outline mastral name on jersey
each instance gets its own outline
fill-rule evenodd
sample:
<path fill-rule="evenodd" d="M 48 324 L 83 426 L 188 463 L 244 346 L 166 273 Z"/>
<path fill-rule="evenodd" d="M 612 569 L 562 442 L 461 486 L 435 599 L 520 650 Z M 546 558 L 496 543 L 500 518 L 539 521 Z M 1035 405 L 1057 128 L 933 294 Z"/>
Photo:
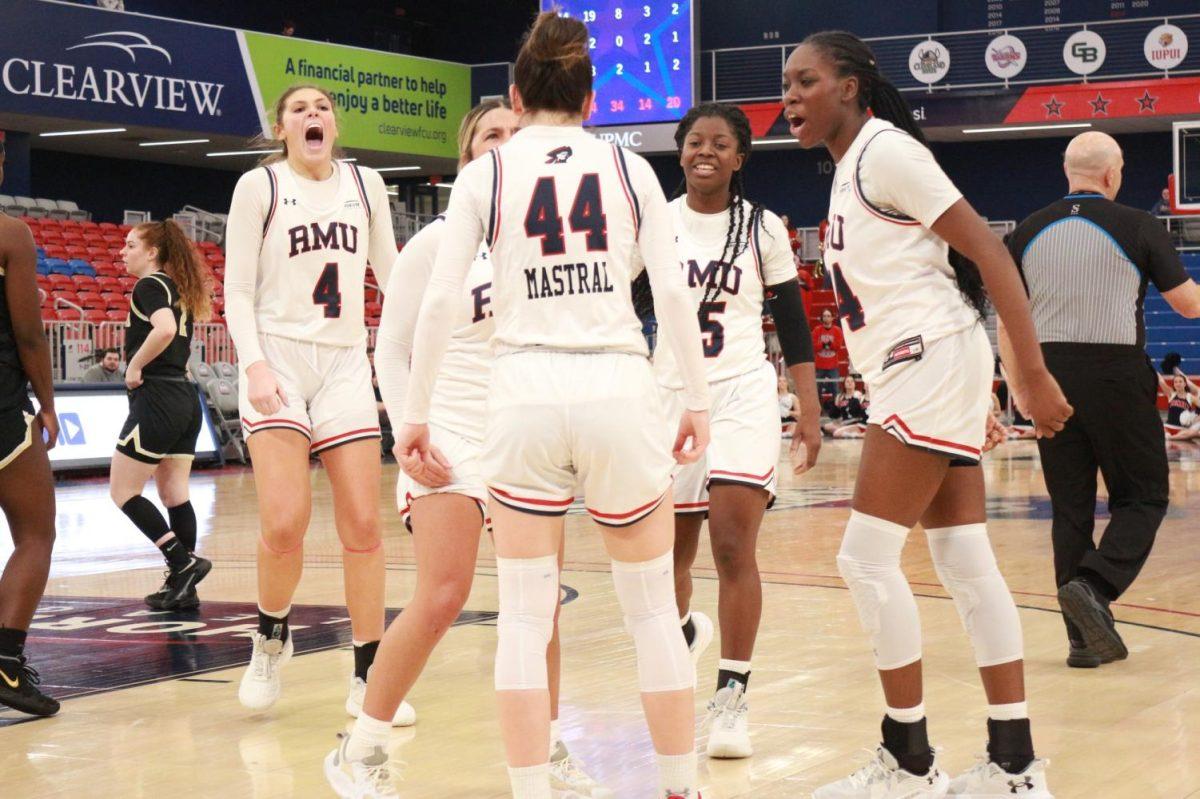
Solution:
<path fill-rule="evenodd" d="M 718 261 L 711 261 L 702 269 L 696 260 L 690 259 L 680 265 L 686 272 L 687 283 L 690 288 L 719 286 L 722 292 L 731 295 L 737 295 L 739 291 L 743 269 L 735 265 Z"/>
<path fill-rule="evenodd" d="M 580 294 L 611 293 L 615 290 L 609 279 L 606 262 L 596 261 L 591 264 L 583 263 L 564 264 L 547 267 L 537 267 L 524 269 L 528 300 Z"/>
<path fill-rule="evenodd" d="M 290 228 L 288 232 L 290 243 L 289 257 L 295 257 L 299 254 L 323 250 L 341 250 L 351 253 L 357 253 L 358 237 L 358 230 L 355 225 L 344 222 L 333 221 L 323 228 L 320 223 L 314 222 Z"/>

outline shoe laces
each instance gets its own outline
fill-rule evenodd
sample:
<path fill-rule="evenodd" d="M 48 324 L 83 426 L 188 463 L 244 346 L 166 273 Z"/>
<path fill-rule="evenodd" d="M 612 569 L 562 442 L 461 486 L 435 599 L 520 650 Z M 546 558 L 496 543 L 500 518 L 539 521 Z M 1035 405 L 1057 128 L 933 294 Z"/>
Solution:
<path fill-rule="evenodd" d="M 398 769 L 405 764 L 401 763 L 393 764 L 388 756 L 381 747 L 375 747 L 373 753 L 356 764 L 360 766 L 372 791 L 384 795 L 395 795 L 394 780 L 402 778 Z"/>
<path fill-rule="evenodd" d="M 33 666 L 29 664 L 25 654 L 20 654 L 15 659 L 18 665 L 17 672 L 22 674 L 27 682 L 32 685 L 39 685 L 41 681 L 40 674 Z"/>
<path fill-rule="evenodd" d="M 576 764 L 569 754 L 565 757 L 551 762 L 550 766 L 552 774 L 556 779 L 573 786 L 591 786 L 596 784 L 594 780 Z"/>
<path fill-rule="evenodd" d="M 260 633 L 255 633 L 255 645 L 252 664 L 254 678 L 262 680 L 270 679 L 274 671 L 280 655 L 272 655 L 263 651 L 263 646 L 268 639 Z"/>
<path fill-rule="evenodd" d="M 733 728 L 738 721 L 748 710 L 748 705 L 744 697 L 744 689 L 740 683 L 736 683 L 732 686 L 719 690 L 709 702 L 707 707 L 709 720 L 717 723 L 726 728 Z"/>
<path fill-rule="evenodd" d="M 866 764 L 849 775 L 846 779 L 849 787 L 864 788 L 882 782 L 886 782 L 890 777 L 892 772 L 882 761 L 877 751 L 865 749 L 861 751 L 868 753 L 871 758 Z"/>

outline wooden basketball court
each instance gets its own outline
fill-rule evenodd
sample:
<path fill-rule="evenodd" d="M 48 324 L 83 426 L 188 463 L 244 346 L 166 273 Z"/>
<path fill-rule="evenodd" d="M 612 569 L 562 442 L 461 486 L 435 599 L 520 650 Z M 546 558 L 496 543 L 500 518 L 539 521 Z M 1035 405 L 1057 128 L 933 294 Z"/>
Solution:
<path fill-rule="evenodd" d="M 305 551 L 306 571 L 296 598 L 297 655 L 283 672 L 284 696 L 270 712 L 251 714 L 236 701 L 237 681 L 250 652 L 243 625 L 253 625 L 257 521 L 252 476 L 247 469 L 198 474 L 192 483 L 203 552 L 216 566 L 199 593 L 206 602 L 200 613 L 150 613 L 140 599 L 160 584 L 161 558 L 110 502 L 103 481 L 69 483 L 60 487 L 56 562 L 42 611 L 30 634 L 29 651 L 51 694 L 70 697 L 57 718 L 27 721 L 14 712 L 0 713 L 0 797 L 329 797 L 320 763 L 348 722 L 343 707 L 352 660 L 342 598 L 340 555 L 323 475 L 313 470 L 317 501 Z M 1172 451 L 1172 506 L 1144 575 L 1115 608 L 1130 659 L 1091 671 L 1067 669 L 1064 630 L 1054 597 L 1047 500 L 1034 444 L 1016 441 L 987 459 L 991 530 L 999 561 L 1022 610 L 1035 741 L 1040 755 L 1051 758 L 1050 783 L 1059 799 L 1180 799 L 1200 796 L 1200 545 L 1194 520 L 1200 509 L 1200 446 Z M 779 503 L 766 517 L 759 545 L 765 604 L 750 692 L 753 759 L 700 763 L 705 799 L 801 797 L 863 763 L 877 741 L 882 702 L 868 645 L 835 563 L 861 443 L 827 441 L 817 470 L 797 482 L 787 467 Z M 563 615 L 563 731 L 572 752 L 621 799 L 651 797 L 655 780 L 652 753 L 638 702 L 633 644 L 624 633 L 599 537 L 585 515 L 569 515 Z M 394 733 L 392 758 L 405 764 L 402 796 L 435 799 L 508 796 L 492 690 L 496 588 L 493 550 L 485 538 L 467 611 L 433 656 L 410 698 L 420 714 L 416 727 Z M 936 579 L 920 532 L 911 535 L 904 562 L 923 618 L 930 734 L 951 774 L 966 768 L 983 749 L 985 702 L 955 607 Z M 384 466 L 389 607 L 403 607 L 415 583 L 411 542 L 390 505 L 397 467 Z M 715 615 L 717 585 L 706 546 L 698 559 L 695 607 Z M 697 721 L 714 686 L 718 646 L 714 644 L 701 663 Z"/>

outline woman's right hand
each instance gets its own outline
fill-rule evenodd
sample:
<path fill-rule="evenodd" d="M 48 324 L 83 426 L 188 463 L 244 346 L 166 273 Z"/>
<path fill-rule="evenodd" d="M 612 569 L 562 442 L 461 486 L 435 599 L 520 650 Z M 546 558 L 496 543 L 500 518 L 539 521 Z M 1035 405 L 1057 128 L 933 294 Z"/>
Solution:
<path fill-rule="evenodd" d="M 1063 429 L 1067 420 L 1073 415 L 1074 409 L 1068 402 L 1058 383 L 1045 367 L 1041 367 L 1022 377 L 1018 406 L 1022 413 L 1033 422 L 1037 438 L 1053 438 L 1055 434 Z"/>
<path fill-rule="evenodd" d="M 255 411 L 266 416 L 276 413 L 289 402 L 283 389 L 279 384 L 266 361 L 258 361 L 246 367 L 247 389 L 247 395 L 250 402 Z"/>

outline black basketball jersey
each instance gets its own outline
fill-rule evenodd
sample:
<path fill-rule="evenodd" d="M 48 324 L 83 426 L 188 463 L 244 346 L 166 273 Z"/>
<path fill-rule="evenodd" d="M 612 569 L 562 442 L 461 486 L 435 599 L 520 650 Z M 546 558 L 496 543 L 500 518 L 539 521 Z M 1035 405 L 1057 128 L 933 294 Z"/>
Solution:
<path fill-rule="evenodd" d="M 5 268 L 0 267 L 0 410 L 5 410 L 28 402 L 28 382 L 17 351 L 14 331 L 7 301 L 7 277 Z"/>
<path fill-rule="evenodd" d="M 162 272 L 156 272 L 139 279 L 133 290 L 126 332 L 125 359 L 128 363 L 145 341 L 152 328 L 150 318 L 158 309 L 169 308 L 173 312 L 178 332 L 166 349 L 142 368 L 144 377 L 185 378 L 193 330 L 193 320 L 181 306 L 179 293 L 176 286 L 169 276 Z"/>

